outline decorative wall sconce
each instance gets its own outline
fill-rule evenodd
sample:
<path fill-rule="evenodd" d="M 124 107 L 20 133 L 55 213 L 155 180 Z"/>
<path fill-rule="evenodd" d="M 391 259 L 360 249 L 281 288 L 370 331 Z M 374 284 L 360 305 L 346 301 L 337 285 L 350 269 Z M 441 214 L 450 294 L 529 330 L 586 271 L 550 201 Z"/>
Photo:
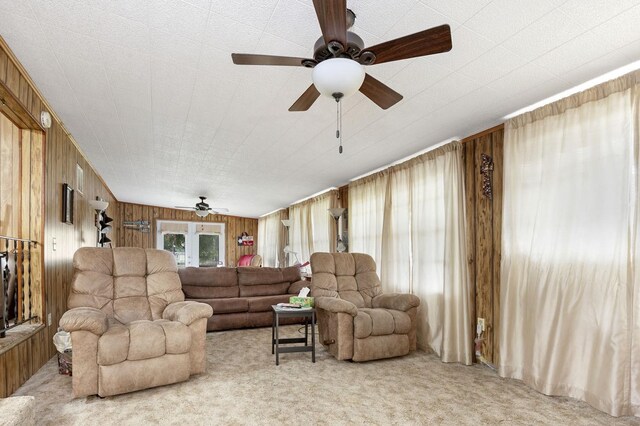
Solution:
<path fill-rule="evenodd" d="M 336 247 L 336 252 L 347 252 L 347 247 L 342 238 L 342 229 L 340 225 L 340 220 L 347 208 L 329 208 L 328 211 L 330 215 L 334 218 L 336 225 L 337 238 Z"/>
<path fill-rule="evenodd" d="M 109 203 L 96 197 L 95 201 L 90 199 L 89 204 L 96 212 L 95 222 L 97 229 L 97 242 L 98 246 L 102 247 L 106 244 L 111 242 L 111 241 L 106 234 L 112 232 L 112 226 L 108 224 L 114 220 L 106 215 L 106 210 L 108 207 Z"/>
<path fill-rule="evenodd" d="M 100 212 L 105 211 L 108 207 L 109 203 L 107 201 L 101 200 L 100 200 L 97 196 L 95 200 L 90 200 L 89 203 L 90 207 L 91 207 L 98 212 Z"/>
<path fill-rule="evenodd" d="M 112 232 L 112 226 L 108 224 L 114 220 L 107 216 L 106 212 L 102 211 L 99 215 L 99 219 L 98 226 L 100 237 L 98 242 L 102 246 L 107 243 L 110 243 L 111 241 L 106 234 Z"/>

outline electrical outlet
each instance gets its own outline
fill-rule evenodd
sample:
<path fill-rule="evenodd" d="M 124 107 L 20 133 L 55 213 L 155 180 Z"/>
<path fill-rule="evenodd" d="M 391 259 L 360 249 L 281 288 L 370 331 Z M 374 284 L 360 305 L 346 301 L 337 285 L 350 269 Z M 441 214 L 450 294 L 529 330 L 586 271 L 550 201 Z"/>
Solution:
<path fill-rule="evenodd" d="M 478 318 L 477 321 L 478 326 L 483 333 L 485 330 L 485 319 L 483 318 Z"/>
<path fill-rule="evenodd" d="M 52 324 L 52 315 L 53 314 L 49 313 L 47 315 L 47 320 L 48 326 L 51 326 Z"/>

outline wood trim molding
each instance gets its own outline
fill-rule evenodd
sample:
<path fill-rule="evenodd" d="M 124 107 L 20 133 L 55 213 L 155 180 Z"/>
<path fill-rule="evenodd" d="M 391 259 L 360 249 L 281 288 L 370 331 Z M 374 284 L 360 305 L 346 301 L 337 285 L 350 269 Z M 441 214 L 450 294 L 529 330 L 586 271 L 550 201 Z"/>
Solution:
<path fill-rule="evenodd" d="M 7 116 L 16 126 L 22 129 L 26 129 L 44 131 L 37 119 L 33 116 L 29 110 L 22 104 L 17 96 L 4 82 L 0 80 L 0 112 Z"/>

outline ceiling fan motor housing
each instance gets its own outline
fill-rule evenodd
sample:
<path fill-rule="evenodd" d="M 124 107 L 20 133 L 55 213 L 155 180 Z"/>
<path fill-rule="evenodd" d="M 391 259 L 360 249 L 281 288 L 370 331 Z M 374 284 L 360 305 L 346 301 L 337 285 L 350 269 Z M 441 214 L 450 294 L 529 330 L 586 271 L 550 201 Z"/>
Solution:
<path fill-rule="evenodd" d="M 206 197 L 204 197 L 200 196 L 201 201 L 198 203 L 196 203 L 196 206 L 195 206 L 197 210 L 206 210 L 209 208 L 209 204 L 205 202 Z"/>
<path fill-rule="evenodd" d="M 330 58 L 337 57 L 343 57 L 353 59 L 357 58 L 364 47 L 364 41 L 355 33 L 348 31 L 347 34 L 347 46 L 343 46 L 341 42 L 335 41 L 325 44 L 323 37 L 321 37 L 315 42 L 314 49 L 314 58 L 318 63 Z"/>

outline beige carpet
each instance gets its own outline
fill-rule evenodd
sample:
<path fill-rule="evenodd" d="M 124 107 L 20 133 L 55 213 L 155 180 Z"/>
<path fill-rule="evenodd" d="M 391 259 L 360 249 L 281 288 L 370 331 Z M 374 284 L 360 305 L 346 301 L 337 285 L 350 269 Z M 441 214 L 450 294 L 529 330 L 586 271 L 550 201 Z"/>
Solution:
<path fill-rule="evenodd" d="M 95 397 L 71 399 L 71 378 L 57 374 L 56 359 L 52 359 L 15 394 L 35 396 L 39 424 L 112 425 L 173 424 L 177 425 L 242 424 L 414 424 L 455 425 L 504 424 L 595 425 L 640 424 L 640 418 L 613 418 L 573 399 L 547 397 L 514 380 L 501 379 L 486 367 L 477 366 L 469 367 L 441 363 L 436 356 L 418 352 L 404 358 L 364 363 L 338 362 L 326 353 L 319 344 L 316 364 L 311 363 L 311 353 L 282 354 L 280 366 L 276 367 L 270 348 L 270 328 L 210 333 L 207 338 L 209 371 L 184 383 L 102 399 Z M 298 326 L 287 326 L 284 335 L 298 334 Z"/>

